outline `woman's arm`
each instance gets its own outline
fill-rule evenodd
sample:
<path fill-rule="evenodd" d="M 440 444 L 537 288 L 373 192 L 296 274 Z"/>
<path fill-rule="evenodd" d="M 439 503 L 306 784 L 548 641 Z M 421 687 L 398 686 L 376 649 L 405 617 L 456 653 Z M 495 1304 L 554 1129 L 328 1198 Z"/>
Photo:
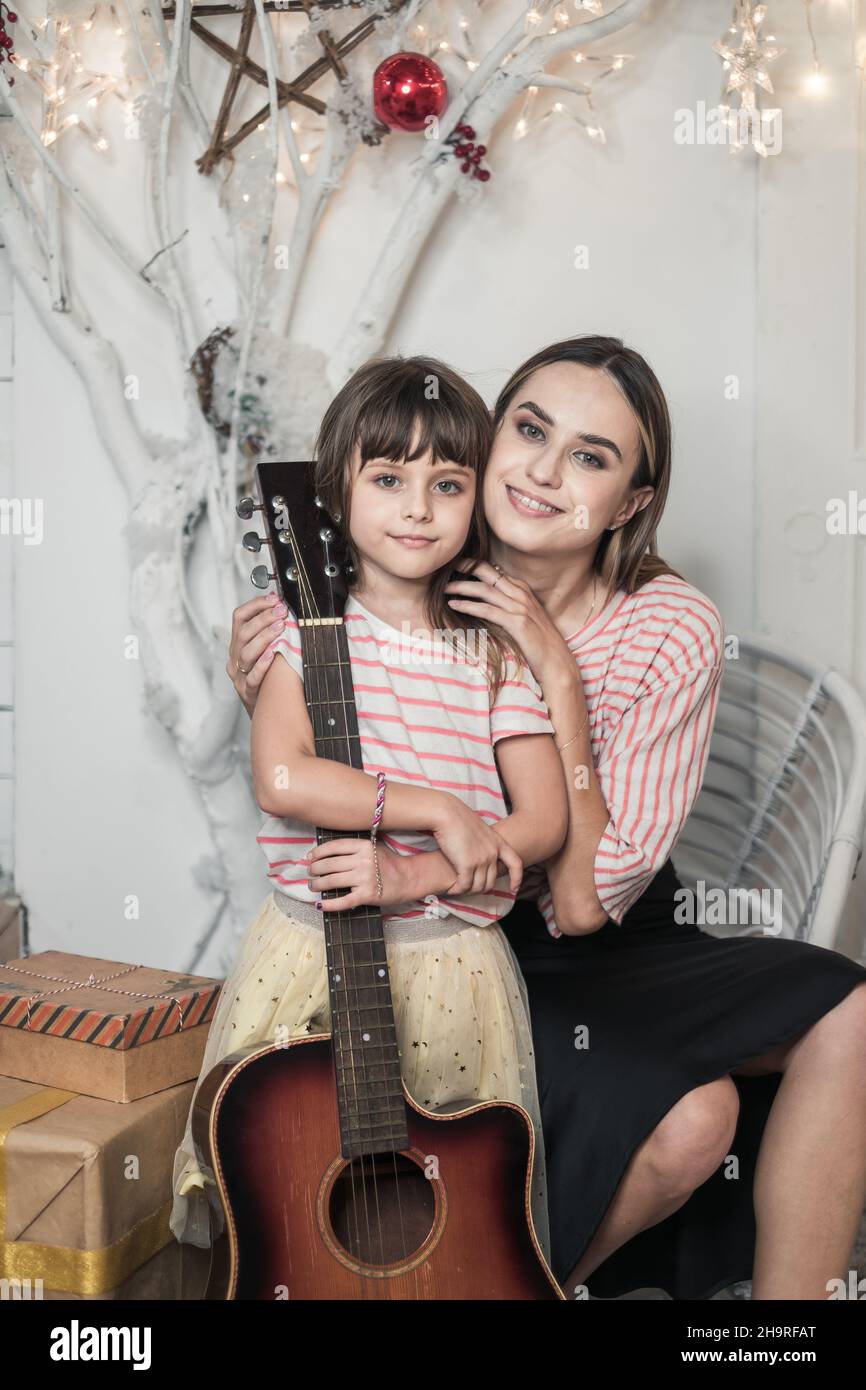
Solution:
<path fill-rule="evenodd" d="M 553 896 L 556 925 L 566 935 L 596 931 L 609 916 L 596 892 L 594 873 L 596 853 L 610 816 L 591 757 L 591 734 L 581 676 L 573 654 L 528 585 L 509 576 L 505 584 L 488 563 L 473 565 L 474 580 L 450 582 L 446 587 L 456 609 L 499 624 L 519 644 L 536 680 L 541 684 L 555 736 L 561 776 L 564 772 L 569 818 L 565 839 L 555 856 L 545 864 Z M 466 596 L 478 593 L 478 600 Z"/>
<path fill-rule="evenodd" d="M 565 777 L 569 816 L 567 834 L 559 851 L 546 861 L 545 867 L 551 891 L 556 925 L 564 935 L 583 934 L 598 930 L 609 916 L 599 897 L 595 885 L 596 854 L 610 816 L 591 757 L 591 734 L 582 680 L 573 656 L 566 647 L 570 666 L 549 677 L 543 687 L 558 746 L 568 743 L 558 754 Z M 571 742 L 577 730 L 583 731 Z"/>
<path fill-rule="evenodd" d="M 225 670 L 251 719 L 262 682 L 275 656 L 274 643 L 282 634 L 288 609 L 284 601 L 274 591 L 252 599 L 234 608 L 229 651 Z"/>

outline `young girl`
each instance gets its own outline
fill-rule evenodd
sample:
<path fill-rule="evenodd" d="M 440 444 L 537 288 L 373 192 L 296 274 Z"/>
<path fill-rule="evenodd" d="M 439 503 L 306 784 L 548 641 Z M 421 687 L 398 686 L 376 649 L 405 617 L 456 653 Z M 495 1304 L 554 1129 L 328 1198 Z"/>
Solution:
<path fill-rule="evenodd" d="M 567 829 L 567 802 L 563 774 L 545 704 L 514 643 L 472 619 L 459 629 L 443 593 L 455 559 L 487 553 L 480 484 L 491 441 L 490 415 L 480 397 L 444 364 L 431 359 L 370 361 L 347 383 L 326 412 L 316 444 L 316 487 L 329 513 L 342 516 L 354 578 L 344 615 L 356 700 L 364 772 L 317 756 L 304 697 L 300 633 L 291 611 L 256 706 L 250 743 L 257 802 L 268 817 L 259 836 L 273 889 L 247 933 L 212 1022 L 198 1084 L 222 1057 L 248 1044 L 330 1030 L 323 912 L 374 903 L 382 910 L 402 1076 L 413 1099 L 433 1111 L 495 1099 L 519 1102 L 533 1120 L 537 1146 L 532 1201 L 536 1234 L 548 1254 L 543 1150 L 526 987 L 498 921 L 513 905 L 524 865 L 540 862 L 560 849 Z M 224 1226 L 214 1176 L 191 1137 L 191 1108 L 184 1139 L 175 1156 L 172 1231 L 178 1239 L 205 1247 Z M 314 829 L 370 829 L 376 816 L 379 840 L 337 839 L 317 847 Z M 335 900 L 321 898 L 331 888 L 347 894 Z"/>

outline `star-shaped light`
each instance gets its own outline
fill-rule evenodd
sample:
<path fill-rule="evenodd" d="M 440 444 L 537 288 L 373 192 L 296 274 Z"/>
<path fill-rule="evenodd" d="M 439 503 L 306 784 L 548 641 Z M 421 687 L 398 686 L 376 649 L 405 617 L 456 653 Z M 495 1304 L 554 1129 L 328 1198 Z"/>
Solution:
<path fill-rule="evenodd" d="M 742 107 L 750 112 L 756 109 L 756 87 L 770 93 L 774 90 L 766 67 L 779 53 L 770 35 L 765 41 L 757 33 L 766 16 L 767 7 L 762 3 L 753 9 L 749 3 L 743 3 L 737 15 L 738 22 L 731 25 L 727 34 L 713 46 L 722 59 L 723 67 L 728 74 L 727 92 L 735 92 L 739 95 Z M 739 47 L 732 47 L 734 36 L 740 33 Z"/>

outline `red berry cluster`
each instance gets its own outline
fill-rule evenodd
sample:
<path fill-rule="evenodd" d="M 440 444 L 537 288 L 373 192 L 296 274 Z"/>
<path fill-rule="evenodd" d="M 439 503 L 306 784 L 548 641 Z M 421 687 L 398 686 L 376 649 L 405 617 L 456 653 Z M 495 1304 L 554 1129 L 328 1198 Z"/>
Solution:
<path fill-rule="evenodd" d="M 11 11 L 4 0 L 0 0 L 0 63 L 6 62 L 7 56 L 11 57 L 14 46 L 14 40 L 8 33 L 5 27 L 7 23 L 16 23 L 18 18 L 16 13 Z M 10 86 L 14 84 L 14 78 L 10 73 L 8 80 Z"/>
<path fill-rule="evenodd" d="M 448 137 L 446 142 L 452 146 L 455 156 L 461 160 L 461 172 L 485 182 L 491 177 L 490 170 L 480 167 L 481 161 L 486 152 L 486 146 L 482 144 L 474 145 L 475 132 L 471 125 L 461 123 L 456 126 L 455 132 Z"/>

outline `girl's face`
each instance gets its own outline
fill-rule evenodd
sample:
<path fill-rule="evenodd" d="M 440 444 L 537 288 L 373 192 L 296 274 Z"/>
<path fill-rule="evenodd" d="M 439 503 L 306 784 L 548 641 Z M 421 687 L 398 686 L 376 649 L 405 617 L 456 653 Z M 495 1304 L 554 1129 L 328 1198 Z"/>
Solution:
<path fill-rule="evenodd" d="M 418 458 L 396 463 L 390 460 L 368 460 L 362 467 L 357 446 L 352 463 L 350 535 L 366 566 L 398 578 L 417 580 L 430 576 L 460 554 L 470 529 L 476 494 L 476 474 L 470 467 L 449 461 L 433 461 L 430 451 Z"/>
<path fill-rule="evenodd" d="M 564 361 L 538 368 L 515 393 L 496 435 L 484 479 L 484 509 L 490 529 L 502 544 L 525 554 L 568 555 L 584 548 L 593 548 L 608 526 L 621 525 L 652 498 L 652 487 L 632 490 L 630 483 L 639 459 L 640 437 L 634 413 L 615 384 L 603 371 Z"/>

